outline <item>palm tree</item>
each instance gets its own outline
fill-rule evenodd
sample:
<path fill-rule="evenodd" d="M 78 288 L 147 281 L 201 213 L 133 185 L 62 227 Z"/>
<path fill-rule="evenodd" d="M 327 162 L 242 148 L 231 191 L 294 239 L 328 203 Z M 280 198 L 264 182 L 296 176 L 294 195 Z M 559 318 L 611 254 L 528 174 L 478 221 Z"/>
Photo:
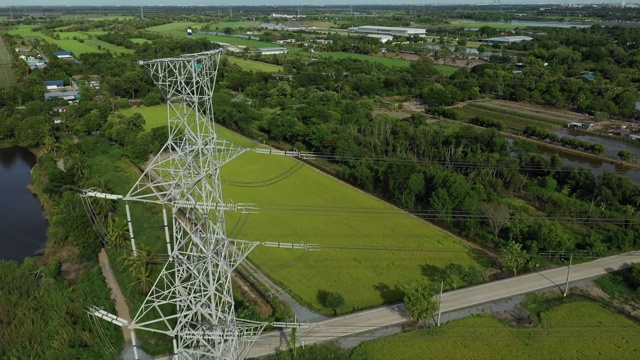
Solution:
<path fill-rule="evenodd" d="M 125 242 L 129 240 L 129 236 L 127 224 L 124 220 L 116 217 L 110 217 L 109 220 L 108 235 L 110 244 L 114 246 L 117 250 L 124 246 Z"/>
<path fill-rule="evenodd" d="M 150 290 L 152 284 L 150 274 L 147 266 L 144 266 L 137 269 L 133 272 L 134 277 L 134 281 L 128 285 L 131 287 L 139 287 L 143 294 L 147 294 Z"/>
<path fill-rule="evenodd" d="M 137 250 L 137 255 L 131 255 L 125 259 L 125 264 L 129 266 L 133 272 L 139 271 L 137 270 L 141 268 L 145 268 L 151 263 L 155 261 L 155 257 L 147 247 L 140 245 Z"/>

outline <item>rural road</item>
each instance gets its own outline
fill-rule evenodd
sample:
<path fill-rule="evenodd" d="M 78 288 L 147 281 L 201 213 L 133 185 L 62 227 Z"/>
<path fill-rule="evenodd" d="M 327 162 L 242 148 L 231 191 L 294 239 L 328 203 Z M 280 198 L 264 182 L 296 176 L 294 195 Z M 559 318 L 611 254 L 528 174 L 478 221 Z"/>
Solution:
<path fill-rule="evenodd" d="M 540 272 L 536 272 L 476 286 L 444 293 L 442 299 L 442 312 L 447 312 L 522 294 L 555 287 L 560 291 L 564 291 L 564 287 L 567 277 L 567 266 Z M 364 311 L 323 321 L 312 323 L 312 327 L 299 329 L 297 333 L 298 345 L 306 345 L 331 340 L 382 327 L 397 325 L 408 320 L 404 313 L 403 303 Z M 595 277 L 607 273 L 629 267 L 633 263 L 640 262 L 640 252 L 636 251 L 619 255 L 603 258 L 590 262 L 572 266 L 569 282 Z M 258 339 L 248 354 L 249 358 L 262 356 L 273 353 L 276 348 L 285 348 L 288 340 L 288 331 L 282 332 L 263 333 Z"/>

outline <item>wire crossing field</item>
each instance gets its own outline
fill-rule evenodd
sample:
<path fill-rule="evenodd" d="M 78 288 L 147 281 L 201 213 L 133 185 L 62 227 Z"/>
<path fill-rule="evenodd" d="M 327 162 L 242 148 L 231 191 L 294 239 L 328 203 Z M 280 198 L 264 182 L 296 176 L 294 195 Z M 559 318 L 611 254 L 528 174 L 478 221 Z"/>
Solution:
<path fill-rule="evenodd" d="M 635 322 L 608 310 L 595 303 L 580 301 L 558 306 L 541 314 L 542 323 L 533 328 L 515 328 L 494 317 L 488 316 L 481 316 L 459 320 L 440 327 L 406 333 L 366 343 L 355 350 L 352 356 L 353 360 L 368 359 L 422 359 L 426 353 L 429 359 L 599 359 L 640 359 L 640 326 Z"/>
<path fill-rule="evenodd" d="M 258 213 L 250 214 L 227 213 L 227 230 L 230 237 L 251 240 L 318 244 L 323 250 L 315 252 L 258 247 L 249 256 L 253 262 L 296 296 L 317 309 L 321 308 L 316 296 L 320 289 L 343 294 L 346 304 L 340 311 L 344 312 L 401 300 L 402 296 L 401 285 L 410 280 L 428 281 L 427 275 L 432 274 L 435 268 L 442 268 L 451 263 L 482 266 L 485 261 L 450 234 L 428 223 L 408 215 L 389 205 L 293 159 L 247 152 L 223 167 L 222 172 L 225 199 L 240 203 L 253 203 L 259 208 Z M 126 113 L 139 112 L 146 118 L 159 115 L 159 111 L 166 111 L 163 105 L 157 107 L 129 109 Z M 255 144 L 250 140 L 236 135 L 231 140 L 244 146 Z M 228 137 L 231 133 L 218 126 L 219 135 Z"/>
<path fill-rule="evenodd" d="M 0 87 L 10 87 L 15 81 L 13 74 L 11 63 L 12 63 L 12 59 L 10 54 L 8 51 L 2 38 L 0 38 Z"/>

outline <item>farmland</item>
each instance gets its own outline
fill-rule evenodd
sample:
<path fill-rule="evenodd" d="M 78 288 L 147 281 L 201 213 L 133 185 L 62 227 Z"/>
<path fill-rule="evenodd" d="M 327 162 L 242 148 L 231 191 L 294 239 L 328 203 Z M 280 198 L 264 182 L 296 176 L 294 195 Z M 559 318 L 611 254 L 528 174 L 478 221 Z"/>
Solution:
<path fill-rule="evenodd" d="M 500 122 L 508 129 L 517 131 L 521 131 L 527 126 L 533 126 L 544 129 L 551 130 L 557 130 L 566 126 L 568 122 L 586 120 L 576 114 L 555 110 L 547 110 L 543 108 L 512 103 L 505 101 L 484 101 L 480 102 L 471 102 L 462 107 L 453 109 L 459 114 L 461 118 L 466 120 L 477 116 Z"/>
<path fill-rule="evenodd" d="M 290 158 L 246 153 L 223 168 L 222 175 L 226 199 L 236 202 L 252 203 L 264 210 L 254 214 L 227 213 L 227 226 L 230 237 L 251 240 L 318 244 L 323 249 L 319 252 L 257 248 L 249 255 L 252 261 L 301 300 L 317 309 L 321 308 L 317 298 L 317 290 L 337 291 L 344 295 L 346 303 L 340 311 L 344 312 L 401 300 L 401 285 L 410 280 L 427 281 L 427 276 L 437 268 L 442 268 L 452 262 L 484 268 L 487 264 L 485 260 L 448 233 L 428 223 L 413 217 L 373 197 L 363 193 Z M 156 117 L 165 110 L 163 106 L 131 109 L 126 113 L 139 112 L 146 118 Z M 251 140 L 235 135 L 232 141 L 248 147 L 253 144 Z M 222 128 L 218 127 L 221 136 L 230 136 Z"/>
<path fill-rule="evenodd" d="M 430 359 L 470 359 L 474 358 L 491 359 L 548 359 L 552 358 L 573 359 L 600 358 L 633 359 L 640 355 L 640 326 L 635 322 L 591 302 L 579 301 L 560 305 L 541 314 L 541 324 L 532 328 L 519 328 L 508 325 L 502 320 L 486 315 L 456 321 L 437 328 L 410 332 L 367 343 L 356 349 L 353 354 L 352 359 L 417 359 L 428 353 Z"/>
<path fill-rule="evenodd" d="M 0 87 L 8 87 L 14 83 L 15 81 L 12 69 L 12 61 L 11 56 L 8 50 L 5 45 L 4 41 L 0 37 Z"/>

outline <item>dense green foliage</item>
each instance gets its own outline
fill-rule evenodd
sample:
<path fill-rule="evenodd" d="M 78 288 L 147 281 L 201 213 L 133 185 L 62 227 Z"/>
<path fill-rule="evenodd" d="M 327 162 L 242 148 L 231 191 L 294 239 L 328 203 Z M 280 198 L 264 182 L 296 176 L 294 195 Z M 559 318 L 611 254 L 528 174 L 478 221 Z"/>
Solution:
<path fill-rule="evenodd" d="M 119 328 L 103 324 L 102 329 L 96 326 L 86 312 L 87 306 L 94 305 L 103 308 L 107 311 L 114 312 L 109 293 L 99 268 L 95 263 L 89 265 L 78 275 L 61 269 L 61 261 L 52 260 L 47 263 L 27 258 L 23 265 L 13 262 L 0 262 L 0 351 L 0 358 L 17 359 L 37 358 L 96 359 L 109 359 L 111 355 L 105 351 L 104 346 L 112 346 L 116 349 L 121 349 L 123 344 L 122 332 Z"/>

